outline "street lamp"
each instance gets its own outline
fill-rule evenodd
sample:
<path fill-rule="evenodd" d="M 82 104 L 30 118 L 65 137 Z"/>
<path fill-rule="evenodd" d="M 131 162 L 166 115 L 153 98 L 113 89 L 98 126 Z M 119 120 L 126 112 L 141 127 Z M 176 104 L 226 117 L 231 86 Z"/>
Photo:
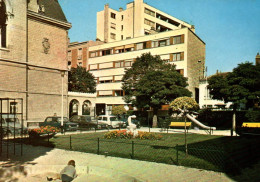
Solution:
<path fill-rule="evenodd" d="M 64 120 L 63 115 L 63 98 L 64 100 L 63 96 L 64 86 L 64 80 L 65 72 L 63 69 L 61 72 L 61 77 L 62 79 L 61 80 L 62 84 L 61 82 L 62 86 L 61 95 L 62 95 L 61 102 L 61 128 L 63 129 Z"/>

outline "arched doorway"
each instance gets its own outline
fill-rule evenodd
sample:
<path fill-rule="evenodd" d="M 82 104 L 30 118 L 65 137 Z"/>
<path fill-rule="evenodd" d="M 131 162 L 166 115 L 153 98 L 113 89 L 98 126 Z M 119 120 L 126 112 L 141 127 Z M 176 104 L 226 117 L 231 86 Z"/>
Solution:
<path fill-rule="evenodd" d="M 74 115 L 78 115 L 78 113 L 79 101 L 75 99 L 71 100 L 71 101 L 69 105 L 69 117 L 73 116 Z"/>
<path fill-rule="evenodd" d="M 82 115 L 90 115 L 91 111 L 91 102 L 89 100 L 85 100 L 82 105 Z"/>

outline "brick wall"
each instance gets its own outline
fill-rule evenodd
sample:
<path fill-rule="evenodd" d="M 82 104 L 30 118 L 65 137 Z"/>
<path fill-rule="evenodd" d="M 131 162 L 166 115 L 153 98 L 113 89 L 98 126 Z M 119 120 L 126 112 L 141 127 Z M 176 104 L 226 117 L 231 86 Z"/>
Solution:
<path fill-rule="evenodd" d="M 189 30 L 188 31 L 188 37 L 187 60 L 187 77 L 189 78 L 188 81 L 189 86 L 188 87 L 189 90 L 192 91 L 192 95 L 194 98 L 195 94 L 195 88 L 199 88 L 199 78 L 201 78 L 203 77 L 203 73 L 205 62 L 205 44 L 193 33 Z"/>

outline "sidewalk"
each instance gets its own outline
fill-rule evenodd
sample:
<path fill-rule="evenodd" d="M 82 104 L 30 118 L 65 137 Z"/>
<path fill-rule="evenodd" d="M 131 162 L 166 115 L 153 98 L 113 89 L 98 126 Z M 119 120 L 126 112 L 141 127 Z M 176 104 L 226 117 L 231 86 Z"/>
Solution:
<path fill-rule="evenodd" d="M 190 182 L 213 182 L 211 181 L 220 182 L 228 182 L 232 180 L 222 173 L 172 165 L 127 159 L 111 157 L 86 153 L 41 147 L 36 147 L 28 145 L 24 145 L 24 154 L 22 157 L 18 155 L 13 157 L 8 161 L 3 160 L 4 154 L 0 161 L 1 166 L 0 169 L 0 181 L 15 181 L 15 179 L 20 179 L 17 181 L 36 182 L 43 182 L 47 181 L 45 176 L 54 177 L 59 173 L 62 168 L 66 166 L 67 162 L 72 159 L 76 161 L 76 169 L 79 177 L 73 181 L 78 182 L 110 182 L 108 181 L 122 182 L 181 182 L 185 181 Z"/>

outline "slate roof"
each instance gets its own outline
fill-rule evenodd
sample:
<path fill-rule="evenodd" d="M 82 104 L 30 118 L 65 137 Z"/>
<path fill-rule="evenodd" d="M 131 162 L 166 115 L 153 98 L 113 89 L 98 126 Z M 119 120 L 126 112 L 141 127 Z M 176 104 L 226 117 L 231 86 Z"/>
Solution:
<path fill-rule="evenodd" d="M 58 1 L 59 0 L 38 0 L 39 5 L 44 5 L 45 11 L 44 13 L 41 13 L 46 16 L 60 21 L 67 22 L 67 20 L 61 7 Z"/>

